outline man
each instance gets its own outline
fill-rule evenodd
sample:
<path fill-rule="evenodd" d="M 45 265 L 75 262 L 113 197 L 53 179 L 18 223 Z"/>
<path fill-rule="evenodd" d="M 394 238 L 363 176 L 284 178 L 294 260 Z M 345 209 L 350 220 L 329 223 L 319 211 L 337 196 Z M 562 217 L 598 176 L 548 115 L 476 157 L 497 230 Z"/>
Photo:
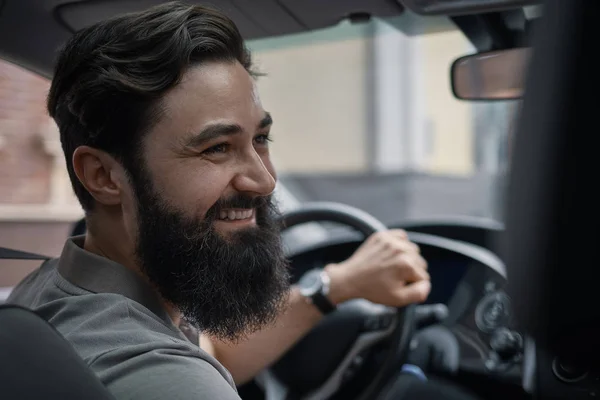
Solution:
<path fill-rule="evenodd" d="M 210 9 L 173 2 L 99 23 L 75 34 L 60 53 L 48 98 L 48 111 L 57 123 L 73 188 L 86 213 L 88 234 L 68 240 L 59 259 L 50 261 L 26 278 L 13 292 L 8 300 L 37 310 L 63 334 L 118 399 L 237 399 L 234 383 L 245 382 L 284 353 L 319 321 L 325 309 L 303 296 L 297 288 L 289 288 L 287 271 L 271 197 L 277 179 L 268 153 L 272 118 L 263 108 L 254 83 L 251 58 L 235 25 L 227 17 Z M 417 248 L 402 231 L 391 231 L 371 236 L 351 258 L 339 264 L 326 266 L 321 279 L 331 281 L 324 303 L 332 306 L 357 297 L 396 307 L 423 301 L 431 290 L 426 265 Z M 190 325 L 201 332 L 200 345 L 191 333 Z"/>

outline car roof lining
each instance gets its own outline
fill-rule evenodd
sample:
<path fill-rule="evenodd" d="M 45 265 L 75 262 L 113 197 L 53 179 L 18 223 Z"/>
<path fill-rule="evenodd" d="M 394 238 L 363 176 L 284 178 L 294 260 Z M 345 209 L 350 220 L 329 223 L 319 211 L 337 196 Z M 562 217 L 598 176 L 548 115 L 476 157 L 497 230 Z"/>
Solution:
<path fill-rule="evenodd" d="M 100 1 L 71 2 L 62 4 L 55 8 L 54 14 L 56 19 L 68 29 L 73 32 L 77 31 L 98 22 L 116 15 L 125 13 L 141 11 L 164 2 L 160 0 L 104 0 Z M 225 13 L 231 18 L 235 20 L 238 28 L 244 37 L 260 37 L 268 34 L 267 30 L 249 16 L 242 8 L 237 6 L 233 1 L 224 0 L 220 0 L 216 7 Z"/>
<path fill-rule="evenodd" d="M 73 32 L 109 16 L 142 9 L 163 2 L 159 0 L 2 0 L 4 4 L 0 18 L 0 57 L 46 77 L 51 77 L 56 51 L 68 38 Z M 346 18 L 361 14 L 366 14 L 378 17 L 390 17 L 402 14 L 404 8 L 400 3 L 387 0 L 329 0 L 325 3 L 321 0 L 255 0 L 251 2 L 239 0 L 211 0 L 207 1 L 193 0 L 194 3 L 210 5 L 222 10 L 234 20 L 247 40 L 273 36 L 285 35 L 332 26 Z"/>
<path fill-rule="evenodd" d="M 139 10 L 164 1 L 158 0 L 0 0 L 0 57 L 50 79 L 57 49 L 75 31 L 104 18 L 121 13 Z M 222 10 L 233 18 L 246 40 L 286 35 L 333 26 L 345 19 L 361 21 L 370 16 L 389 18 L 403 14 L 405 10 L 400 1 L 382 0 L 281 0 L 255 0 L 251 2 L 240 0 L 194 0 L 195 3 L 211 5 Z M 478 51 L 494 48 L 510 46 L 516 40 L 508 39 L 515 31 L 506 29 L 515 21 L 516 13 L 523 13 L 523 9 L 452 18 L 456 25 L 465 32 Z M 494 30 L 505 31 L 503 40 L 499 40 L 500 35 Z M 465 24 L 475 28 L 465 30 Z M 513 15 L 512 22 L 506 18 Z M 495 19 L 497 23 L 488 23 Z"/>

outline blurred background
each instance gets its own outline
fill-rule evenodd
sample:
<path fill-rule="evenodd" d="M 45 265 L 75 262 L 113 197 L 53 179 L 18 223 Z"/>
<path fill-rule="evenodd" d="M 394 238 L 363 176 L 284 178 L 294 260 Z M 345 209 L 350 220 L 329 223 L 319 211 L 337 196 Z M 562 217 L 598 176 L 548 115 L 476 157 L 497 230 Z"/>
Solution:
<path fill-rule="evenodd" d="M 448 18 L 420 18 L 406 11 L 401 17 L 352 24 L 347 22 L 323 30 L 248 42 L 259 70 L 267 75 L 257 80 L 263 105 L 274 116 L 272 155 L 287 196 L 283 201 L 302 202 L 316 200 L 338 201 L 362 208 L 388 224 L 396 224 L 406 220 L 442 216 L 469 216 L 502 221 L 502 199 L 507 168 L 511 122 L 518 107 L 518 101 L 460 101 L 453 96 L 449 76 L 450 65 L 458 57 L 475 51 L 466 37 Z M 45 100 L 49 84 L 48 80 L 10 64 L 0 61 L 0 242 L 3 246 L 38 252 L 52 256 L 58 255 L 75 222 L 83 216 L 71 189 L 56 127 L 45 111 Z M 4 262 L 0 274 L 0 293 L 13 285 L 39 263 Z"/>

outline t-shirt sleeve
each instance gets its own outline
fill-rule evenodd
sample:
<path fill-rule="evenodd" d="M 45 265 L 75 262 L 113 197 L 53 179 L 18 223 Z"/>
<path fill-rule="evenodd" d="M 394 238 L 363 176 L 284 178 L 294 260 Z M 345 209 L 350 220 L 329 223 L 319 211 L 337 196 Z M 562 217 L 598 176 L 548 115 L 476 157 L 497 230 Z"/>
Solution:
<path fill-rule="evenodd" d="M 102 357 L 94 362 L 96 368 L 102 364 L 110 364 L 109 368 L 105 365 L 100 369 L 104 370 L 102 379 L 108 388 L 118 400 L 241 400 L 236 391 L 213 365 L 201 358 L 165 351 L 155 350 L 137 355 L 126 360 L 115 360 L 119 355 L 114 353 Z"/>

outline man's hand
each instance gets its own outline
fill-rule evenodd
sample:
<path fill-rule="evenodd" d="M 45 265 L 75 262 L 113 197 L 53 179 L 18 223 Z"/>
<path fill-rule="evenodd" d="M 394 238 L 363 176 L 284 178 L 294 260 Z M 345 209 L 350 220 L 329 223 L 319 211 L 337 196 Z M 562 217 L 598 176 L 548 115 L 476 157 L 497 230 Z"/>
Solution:
<path fill-rule="evenodd" d="M 338 303 L 355 298 L 362 298 L 380 304 L 397 307 L 423 302 L 427 297 L 431 289 L 426 261 L 421 257 L 419 247 L 410 241 L 403 230 L 390 230 L 374 234 L 365 241 L 350 258 L 339 264 L 327 265 L 326 270 L 331 278 L 330 298 L 334 303 Z"/>

